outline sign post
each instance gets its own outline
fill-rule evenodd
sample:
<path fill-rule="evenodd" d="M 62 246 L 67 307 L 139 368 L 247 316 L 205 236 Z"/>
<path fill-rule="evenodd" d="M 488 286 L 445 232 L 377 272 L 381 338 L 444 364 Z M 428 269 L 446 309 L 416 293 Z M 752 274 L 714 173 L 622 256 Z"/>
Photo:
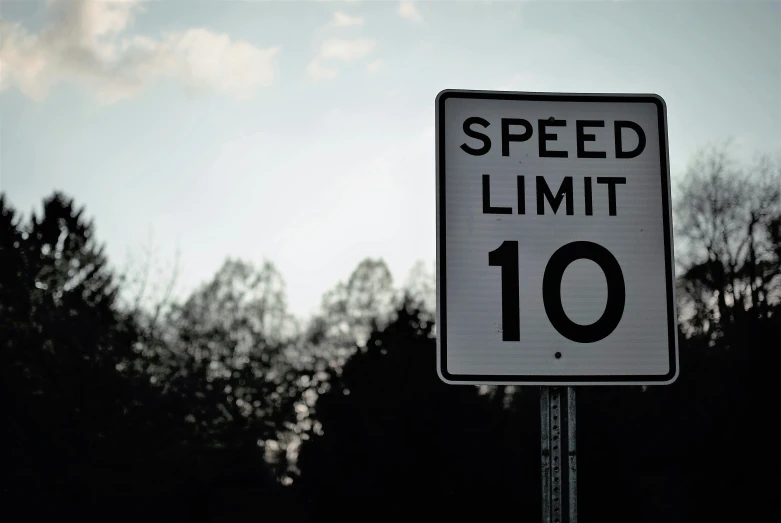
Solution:
<path fill-rule="evenodd" d="M 436 99 L 437 201 L 437 373 L 448 384 L 541 385 L 543 520 L 548 523 L 576 523 L 575 385 L 668 385 L 677 378 L 678 370 L 666 115 L 665 101 L 655 95 L 532 93 L 444 90 Z"/>
<path fill-rule="evenodd" d="M 561 388 L 557 387 L 541 387 L 540 397 L 541 431 L 541 469 L 542 491 L 542 514 L 544 523 L 577 523 L 577 480 L 575 391 L 574 387 Z M 563 486 L 566 480 L 566 491 Z"/>

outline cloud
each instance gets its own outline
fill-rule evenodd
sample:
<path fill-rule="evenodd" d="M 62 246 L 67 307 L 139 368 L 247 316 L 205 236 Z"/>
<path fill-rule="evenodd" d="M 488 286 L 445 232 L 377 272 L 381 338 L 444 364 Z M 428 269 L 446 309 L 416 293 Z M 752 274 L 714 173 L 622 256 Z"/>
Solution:
<path fill-rule="evenodd" d="M 326 66 L 322 62 L 321 58 L 316 58 L 307 66 L 307 72 L 310 78 L 315 81 L 328 80 L 335 78 L 338 74 L 338 69 Z"/>
<path fill-rule="evenodd" d="M 357 16 L 351 16 L 342 12 L 339 11 L 335 12 L 332 20 L 329 25 L 333 27 L 341 27 L 356 26 L 363 25 L 364 21 L 363 17 Z"/>
<path fill-rule="evenodd" d="M 332 79 L 336 77 L 338 73 L 337 69 L 324 64 L 325 61 L 353 62 L 361 59 L 370 54 L 376 45 L 376 41 L 371 39 L 359 38 L 352 39 L 330 38 L 321 43 L 317 56 L 310 63 L 307 68 L 307 72 L 311 79 L 316 81 L 323 80 Z"/>
<path fill-rule="evenodd" d="M 332 38 L 325 41 L 321 44 L 319 56 L 325 59 L 331 59 L 344 62 L 350 62 L 358 60 L 368 55 L 373 49 L 376 43 L 374 40 L 361 38 L 349 39 Z"/>
<path fill-rule="evenodd" d="M 410 0 L 402 0 L 399 5 L 397 13 L 403 18 L 416 22 L 424 21 L 414 2 Z"/>
<path fill-rule="evenodd" d="M 382 64 L 382 59 L 378 59 L 372 62 L 371 62 L 366 65 L 366 68 L 368 72 L 373 73 L 377 71 L 381 66 Z"/>
<path fill-rule="evenodd" d="M 30 33 L 23 26 L 0 19 L 0 91 L 14 84 L 26 95 L 39 101 L 59 82 L 73 82 L 94 93 L 101 104 L 113 103 L 133 96 L 160 79 L 173 80 L 190 89 L 220 91 L 239 98 L 249 97 L 259 88 L 272 84 L 275 76 L 274 61 L 279 49 L 275 47 L 263 49 L 247 42 L 233 40 L 227 35 L 214 32 L 204 28 L 194 28 L 167 33 L 157 37 L 127 35 L 137 15 L 145 10 L 140 0 L 125 0 L 110 2 L 87 0 L 52 0 L 46 4 L 50 21 L 39 33 Z"/>

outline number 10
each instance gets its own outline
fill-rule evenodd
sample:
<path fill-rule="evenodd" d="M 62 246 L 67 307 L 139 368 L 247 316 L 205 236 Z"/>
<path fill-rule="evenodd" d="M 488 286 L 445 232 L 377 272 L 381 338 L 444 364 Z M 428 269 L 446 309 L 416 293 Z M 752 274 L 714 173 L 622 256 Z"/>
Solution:
<path fill-rule="evenodd" d="M 592 343 L 603 339 L 613 332 L 621 320 L 625 304 L 625 284 L 620 265 L 614 256 L 604 247 L 596 243 L 584 241 L 576 241 L 564 245 L 551 256 L 545 268 L 542 285 L 543 302 L 546 314 L 552 326 L 563 336 L 572 341 L 580 343 Z M 589 325 L 580 325 L 569 319 L 564 310 L 561 299 L 561 283 L 564 272 L 570 264 L 579 259 L 588 259 L 599 265 L 605 275 L 607 282 L 607 302 L 602 316 L 595 322 Z M 520 341 L 520 296 L 518 250 L 518 241 L 504 241 L 498 248 L 489 253 L 489 266 L 501 267 L 502 332 L 504 341 Z"/>

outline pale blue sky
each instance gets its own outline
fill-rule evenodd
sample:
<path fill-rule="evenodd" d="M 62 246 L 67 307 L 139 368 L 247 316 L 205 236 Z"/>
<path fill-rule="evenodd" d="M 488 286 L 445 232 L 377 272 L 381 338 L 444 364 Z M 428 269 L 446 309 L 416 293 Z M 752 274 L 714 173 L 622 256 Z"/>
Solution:
<path fill-rule="evenodd" d="M 434 98 L 444 88 L 658 93 L 668 105 L 671 169 L 675 179 L 698 148 L 733 136 L 739 155 L 781 151 L 781 2 L 396 2 L 263 2 L 159 0 L 102 9 L 93 2 L 59 0 L 49 9 L 46 2 L 1 0 L 0 187 L 16 208 L 27 213 L 56 188 L 85 204 L 112 261 L 121 268 L 129 252 L 138 252 L 152 230 L 161 258 L 170 259 L 177 245 L 181 252 L 181 292 L 212 276 L 227 255 L 275 262 L 285 277 L 292 311 L 304 315 L 319 303 L 320 296 L 367 256 L 384 257 L 400 284 L 417 258 L 432 262 L 435 257 Z"/>

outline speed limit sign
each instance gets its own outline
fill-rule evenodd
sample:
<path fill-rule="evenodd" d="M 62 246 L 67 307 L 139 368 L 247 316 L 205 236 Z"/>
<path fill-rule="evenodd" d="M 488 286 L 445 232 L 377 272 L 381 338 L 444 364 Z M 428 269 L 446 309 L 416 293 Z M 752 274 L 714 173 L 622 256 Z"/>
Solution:
<path fill-rule="evenodd" d="M 677 378 L 678 365 L 665 101 L 655 95 L 530 93 L 446 90 L 436 98 L 437 214 L 437 368 L 440 378 L 450 384 L 534 384 L 538 385 L 669 384 Z"/>

